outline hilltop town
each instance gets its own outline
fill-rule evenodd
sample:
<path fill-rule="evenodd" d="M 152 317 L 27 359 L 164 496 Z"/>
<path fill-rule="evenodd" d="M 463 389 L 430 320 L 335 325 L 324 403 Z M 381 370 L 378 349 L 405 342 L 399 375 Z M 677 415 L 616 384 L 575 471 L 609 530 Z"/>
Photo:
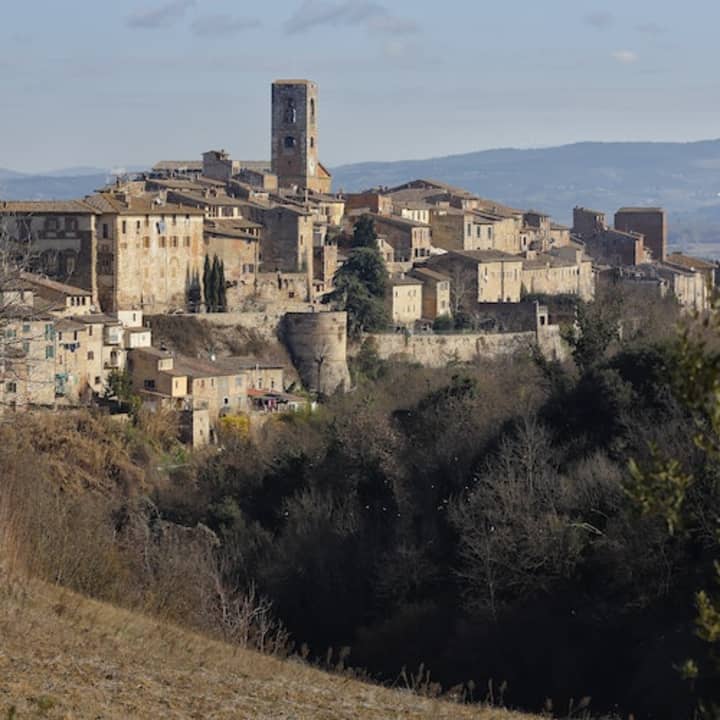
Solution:
<path fill-rule="evenodd" d="M 123 178 L 89 196 L 70 201 L 0 201 L 3 264 L 0 279 L 0 413 L 101 404 L 114 412 L 138 402 L 149 408 L 167 408 L 180 414 L 183 440 L 197 447 L 216 440 L 218 428 L 239 417 L 258 427 L 276 413 L 311 412 L 320 399 L 352 388 L 347 358 L 369 341 L 381 359 L 406 358 L 431 368 L 539 349 L 547 358 L 562 359 L 567 354 L 556 304 L 567 296 L 590 302 L 600 287 L 633 287 L 651 297 L 672 296 L 685 311 L 706 311 L 715 282 L 716 264 L 667 250 L 667 214 L 658 207 L 620 207 L 611 225 L 603 213 L 577 206 L 573 211 L 573 228 L 560 225 L 540 209 L 519 209 L 431 179 L 413 179 L 395 187 L 374 187 L 358 193 L 333 192 L 331 172 L 320 161 L 319 86 L 308 80 L 277 80 L 272 85 L 270 160 L 236 160 L 222 150 L 210 150 L 195 160 L 160 160 L 149 173 Z M 239 326 L 255 334 L 256 343 L 210 342 L 185 353 L 165 331 L 168 317 L 191 333 L 200 321 L 213 329 L 205 335 L 218 339 Z"/>

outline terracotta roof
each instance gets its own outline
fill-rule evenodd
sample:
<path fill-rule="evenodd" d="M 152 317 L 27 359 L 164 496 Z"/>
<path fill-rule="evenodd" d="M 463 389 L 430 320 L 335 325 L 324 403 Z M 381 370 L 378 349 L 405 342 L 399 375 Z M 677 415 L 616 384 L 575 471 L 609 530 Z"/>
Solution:
<path fill-rule="evenodd" d="M 152 196 L 128 196 L 127 200 L 123 200 L 108 192 L 88 196 L 84 201 L 104 213 L 124 215 L 135 215 L 140 214 L 157 216 L 162 215 L 204 215 L 204 211 L 200 208 L 184 205 L 165 203 L 157 204 Z"/>
<path fill-rule="evenodd" d="M 415 286 L 422 285 L 422 281 L 418 279 L 412 278 L 390 278 L 389 283 L 392 286 Z"/>
<path fill-rule="evenodd" d="M 448 276 L 426 267 L 414 267 L 411 271 L 412 276 L 419 276 L 438 282 L 445 282 L 449 280 Z"/>
<path fill-rule="evenodd" d="M 37 287 L 46 289 L 69 296 L 90 296 L 93 294 L 90 291 L 53 280 L 34 274 L 26 272 L 21 272 L 20 276 L 22 280 Z"/>
<path fill-rule="evenodd" d="M 189 160 L 185 161 L 181 160 L 162 160 L 155 164 L 152 169 L 154 171 L 169 171 L 182 170 L 184 169 L 196 171 L 197 170 L 201 171 L 203 166 L 202 161 L 194 160 Z"/>
<path fill-rule="evenodd" d="M 677 265 L 686 269 L 695 270 L 714 270 L 718 268 L 718 264 L 708 260 L 692 257 L 676 251 L 667 256 L 665 260 L 667 264 Z"/>
<path fill-rule="evenodd" d="M 97 214 L 97 211 L 87 203 L 81 200 L 70 200 L 64 201 L 51 200 L 47 201 L 0 201 L 0 214 L 9 213 L 30 213 L 41 214 L 52 213 L 75 214 Z"/>

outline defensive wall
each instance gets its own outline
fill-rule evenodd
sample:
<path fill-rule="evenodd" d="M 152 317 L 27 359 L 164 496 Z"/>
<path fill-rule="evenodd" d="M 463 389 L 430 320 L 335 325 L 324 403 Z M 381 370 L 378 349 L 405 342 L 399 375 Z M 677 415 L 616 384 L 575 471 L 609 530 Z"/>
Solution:
<path fill-rule="evenodd" d="M 347 314 L 343 312 L 316 312 L 304 313 L 292 312 L 285 315 L 279 329 L 279 335 L 285 344 L 305 387 L 312 391 L 328 395 L 339 389 L 350 389 L 350 377 L 347 362 Z"/>
<path fill-rule="evenodd" d="M 445 367 L 449 362 L 471 363 L 481 359 L 496 359 L 517 354 L 529 354 L 536 345 L 548 359 L 566 359 L 569 350 L 561 337 L 559 326 L 549 326 L 536 331 L 501 333 L 425 334 L 407 335 L 399 333 L 393 334 L 373 334 L 368 336 L 373 339 L 380 358 L 416 362 L 426 367 L 437 368 Z"/>

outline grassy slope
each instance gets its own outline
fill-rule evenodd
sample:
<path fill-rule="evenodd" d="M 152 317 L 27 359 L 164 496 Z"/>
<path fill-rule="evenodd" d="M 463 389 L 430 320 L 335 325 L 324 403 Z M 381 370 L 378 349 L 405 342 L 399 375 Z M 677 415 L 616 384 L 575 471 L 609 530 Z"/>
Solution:
<path fill-rule="evenodd" d="M 523 716 L 499 710 L 457 706 L 421 698 L 403 691 L 394 691 L 319 672 L 295 661 L 282 661 L 232 647 L 116 607 L 89 600 L 65 590 L 35 582 L 11 588 L 6 582 L 0 583 L 0 718 L 234 718 L 286 720 L 345 718 L 390 719 L 432 719 L 522 720 Z"/>

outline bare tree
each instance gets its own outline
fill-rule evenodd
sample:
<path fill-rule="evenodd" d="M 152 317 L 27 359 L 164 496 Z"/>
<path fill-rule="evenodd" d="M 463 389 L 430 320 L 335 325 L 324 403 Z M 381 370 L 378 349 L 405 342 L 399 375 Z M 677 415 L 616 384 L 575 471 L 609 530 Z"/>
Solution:
<path fill-rule="evenodd" d="M 477 300 L 477 279 L 476 272 L 459 263 L 453 264 L 448 273 L 450 280 L 450 298 L 451 308 L 454 318 L 462 311 L 473 305 Z"/>

